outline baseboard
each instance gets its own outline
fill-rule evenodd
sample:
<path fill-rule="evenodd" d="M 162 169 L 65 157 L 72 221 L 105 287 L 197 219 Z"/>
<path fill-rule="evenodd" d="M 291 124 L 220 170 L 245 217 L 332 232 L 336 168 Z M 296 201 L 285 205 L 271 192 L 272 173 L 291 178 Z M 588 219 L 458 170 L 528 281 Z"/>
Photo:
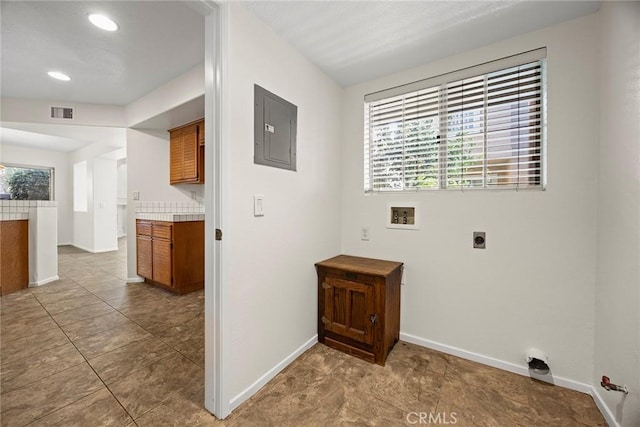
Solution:
<path fill-rule="evenodd" d="M 35 282 L 31 282 L 29 283 L 29 287 L 35 287 L 47 284 L 48 283 L 58 280 L 59 280 L 59 276 L 57 275 Z"/>
<path fill-rule="evenodd" d="M 126 281 L 128 283 L 137 283 L 144 282 L 144 278 L 138 277 L 134 277 L 130 278 L 127 278 Z"/>
<path fill-rule="evenodd" d="M 73 246 L 84 251 L 91 253 L 102 253 L 107 252 L 118 251 L 119 249 L 117 246 L 113 248 L 104 249 L 96 250 L 90 249 L 80 245 L 75 244 L 71 244 L 71 246 Z"/>
<path fill-rule="evenodd" d="M 317 343 L 317 334 L 310 339 L 288 356 L 263 375 L 256 381 L 238 395 L 231 399 L 229 406 L 230 411 L 232 411 L 256 393 L 286 367 L 290 364 L 303 353 Z"/>
<path fill-rule="evenodd" d="M 440 343 L 429 340 L 401 332 L 400 339 L 407 342 L 435 350 L 469 360 L 524 376 L 530 377 L 529 368 L 523 365 L 519 365 L 486 356 Z M 553 375 L 552 378 L 555 385 L 588 394 L 592 394 L 593 387 L 589 384 L 582 383 L 577 381 Z M 537 379 L 544 380 L 538 376 Z"/>
<path fill-rule="evenodd" d="M 620 427 L 620 424 L 615 420 L 615 416 L 602 398 L 596 386 L 592 386 L 591 389 L 591 393 L 590 393 L 594 400 L 598 408 L 605 419 L 609 427 Z"/>

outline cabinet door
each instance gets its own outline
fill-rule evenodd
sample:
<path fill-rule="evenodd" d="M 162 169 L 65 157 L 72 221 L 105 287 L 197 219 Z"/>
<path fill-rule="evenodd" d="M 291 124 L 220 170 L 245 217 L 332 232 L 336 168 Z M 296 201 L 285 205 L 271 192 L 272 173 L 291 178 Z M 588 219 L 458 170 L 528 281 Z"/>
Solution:
<path fill-rule="evenodd" d="M 366 344 L 373 344 L 373 325 L 372 321 L 375 307 L 374 302 L 374 289 L 373 285 L 327 276 L 323 285 L 325 296 L 325 302 L 323 323 L 326 331 L 330 331 Z"/>
<path fill-rule="evenodd" d="M 199 145 L 205 145 L 205 124 L 204 119 L 197 124 L 198 126 L 198 137 Z"/>
<path fill-rule="evenodd" d="M 152 253 L 153 259 L 153 279 L 154 281 L 167 286 L 172 286 L 172 269 L 171 242 L 167 240 L 153 239 L 153 249 Z"/>
<path fill-rule="evenodd" d="M 193 125 L 189 126 L 182 129 L 182 155 L 183 159 L 182 163 L 182 179 L 186 181 L 197 181 L 198 179 L 199 166 L 198 161 L 199 146 L 198 135 L 198 128 L 197 123 Z"/>
<path fill-rule="evenodd" d="M 153 274 L 152 245 L 152 241 L 150 237 L 138 236 L 136 237 L 137 253 L 137 274 L 141 276 L 146 278 L 153 279 Z"/>
<path fill-rule="evenodd" d="M 180 182 L 183 177 L 183 131 L 181 129 L 170 132 L 170 182 L 171 184 Z"/>

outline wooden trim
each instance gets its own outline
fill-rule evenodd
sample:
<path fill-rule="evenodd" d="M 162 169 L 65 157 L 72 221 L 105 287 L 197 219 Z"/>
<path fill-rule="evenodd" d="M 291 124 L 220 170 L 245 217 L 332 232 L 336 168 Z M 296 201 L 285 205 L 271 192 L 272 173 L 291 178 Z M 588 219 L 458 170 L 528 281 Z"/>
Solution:
<path fill-rule="evenodd" d="M 337 350 L 347 353 L 369 362 L 375 363 L 375 356 L 374 354 L 360 349 L 355 347 L 350 346 L 341 342 L 334 340 L 328 337 L 325 337 L 324 342 L 326 345 Z"/>

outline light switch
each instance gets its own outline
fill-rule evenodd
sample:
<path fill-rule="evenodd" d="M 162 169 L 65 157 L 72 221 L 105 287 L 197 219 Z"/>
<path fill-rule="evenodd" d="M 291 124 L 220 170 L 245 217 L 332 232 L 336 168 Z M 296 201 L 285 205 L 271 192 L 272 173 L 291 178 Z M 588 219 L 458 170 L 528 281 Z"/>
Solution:
<path fill-rule="evenodd" d="M 133 192 L 132 198 L 134 199 L 132 200 L 139 200 L 140 198 L 140 193 L 138 192 Z"/>
<path fill-rule="evenodd" d="M 263 201 L 264 198 L 263 195 L 254 195 L 254 216 L 264 216 L 264 212 Z"/>

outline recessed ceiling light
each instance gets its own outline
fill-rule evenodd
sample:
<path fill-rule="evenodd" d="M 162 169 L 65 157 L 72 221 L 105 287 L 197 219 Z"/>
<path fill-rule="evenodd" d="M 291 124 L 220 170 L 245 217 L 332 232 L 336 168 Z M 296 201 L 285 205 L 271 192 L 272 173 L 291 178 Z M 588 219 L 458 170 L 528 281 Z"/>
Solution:
<path fill-rule="evenodd" d="M 47 74 L 51 77 L 58 80 L 66 81 L 70 81 L 71 79 L 69 76 L 61 72 L 55 71 L 49 71 Z"/>
<path fill-rule="evenodd" d="M 89 14 L 88 18 L 92 24 L 101 29 L 108 31 L 115 31 L 119 28 L 116 22 L 104 15 L 98 14 Z"/>

